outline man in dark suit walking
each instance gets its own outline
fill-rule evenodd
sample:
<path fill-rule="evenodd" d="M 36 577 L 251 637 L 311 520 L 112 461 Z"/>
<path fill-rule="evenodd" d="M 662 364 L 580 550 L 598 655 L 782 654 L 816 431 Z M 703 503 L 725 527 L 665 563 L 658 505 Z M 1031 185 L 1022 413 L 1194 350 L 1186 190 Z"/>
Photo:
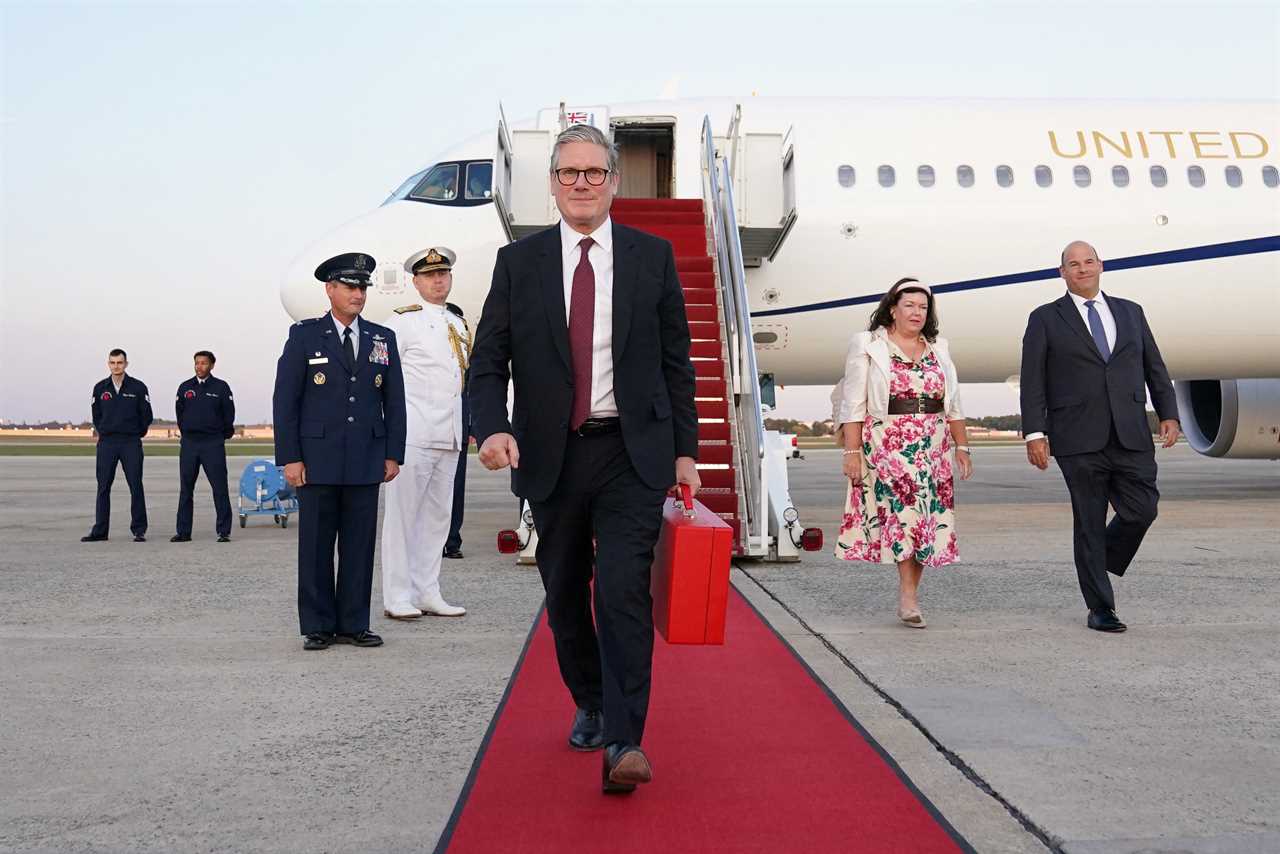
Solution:
<path fill-rule="evenodd" d="M 1093 247 L 1078 240 L 1068 245 L 1062 254 L 1060 271 L 1070 293 L 1031 312 L 1023 341 L 1020 387 L 1022 421 L 1029 463 L 1044 471 L 1052 453 L 1069 488 L 1074 516 L 1074 555 L 1080 587 L 1089 610 L 1088 628 L 1106 632 L 1124 632 L 1127 626 L 1116 617 L 1114 596 L 1108 573 L 1123 576 L 1157 514 L 1156 461 L 1145 409 L 1148 389 L 1159 419 L 1162 447 L 1172 447 L 1180 434 L 1174 390 L 1143 310 L 1139 304 L 1100 292 L 1101 261 Z M 1106 523 L 1108 503 L 1116 511 L 1110 524 Z"/>
<path fill-rule="evenodd" d="M 367 647 L 382 646 L 382 638 L 369 629 L 369 610 L 377 524 L 379 484 L 395 479 L 406 454 L 406 407 L 402 368 L 393 330 L 359 318 L 376 261 L 365 253 L 346 253 L 326 260 L 314 273 L 325 286 L 332 310 L 319 318 L 300 321 L 292 326 L 277 367 L 273 399 L 276 463 L 283 466 L 286 482 L 297 489 L 299 504 L 298 549 L 298 594 L 300 625 L 306 650 L 323 650 L 336 643 Z M 336 582 L 334 556 L 336 541 L 338 556 Z"/>
<path fill-rule="evenodd" d="M 479 459 L 490 470 L 511 466 L 514 494 L 529 500 L 539 538 L 537 558 L 562 677 L 577 706 L 568 744 L 577 750 L 605 749 L 602 775 L 604 792 L 629 792 L 652 777 L 651 765 L 640 747 L 649 700 L 653 631 L 650 569 L 666 492 L 677 481 L 697 489 L 697 421 L 688 322 L 670 243 L 610 221 L 609 210 L 619 182 L 616 150 L 595 127 L 575 124 L 560 134 L 552 150 L 550 186 L 562 218 L 560 224 L 500 249 L 479 326 L 470 369 L 473 433 L 481 444 Z M 509 422 L 506 405 L 509 379 L 514 383 L 514 412 Z M 593 559 L 595 622 L 592 616 Z"/>

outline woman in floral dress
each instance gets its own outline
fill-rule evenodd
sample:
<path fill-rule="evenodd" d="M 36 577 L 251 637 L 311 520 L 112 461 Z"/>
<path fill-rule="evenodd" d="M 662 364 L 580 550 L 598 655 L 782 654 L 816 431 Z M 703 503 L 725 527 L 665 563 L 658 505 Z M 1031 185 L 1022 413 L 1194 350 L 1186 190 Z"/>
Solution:
<path fill-rule="evenodd" d="M 922 629 L 927 625 L 919 606 L 918 590 L 924 567 L 941 567 L 959 560 L 954 513 L 954 473 L 967 480 L 972 470 L 955 369 L 945 339 L 939 337 L 934 299 L 927 285 L 908 277 L 895 283 L 873 312 L 869 331 L 856 334 L 850 342 L 844 376 L 832 393 L 837 437 L 843 448 L 843 472 L 849 480 L 844 513 L 834 553 L 839 559 L 897 565 L 899 573 L 898 618 L 906 625 Z"/>

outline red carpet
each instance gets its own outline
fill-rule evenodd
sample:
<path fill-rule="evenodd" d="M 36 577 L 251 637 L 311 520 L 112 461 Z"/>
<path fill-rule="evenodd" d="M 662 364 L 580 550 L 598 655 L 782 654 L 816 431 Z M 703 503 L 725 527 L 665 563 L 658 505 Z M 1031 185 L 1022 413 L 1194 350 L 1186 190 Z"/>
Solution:
<path fill-rule="evenodd" d="M 603 796 L 600 791 L 601 753 L 578 754 L 565 745 L 574 706 L 559 677 L 550 631 L 541 612 L 437 850 L 451 854 L 512 854 L 516 852 L 646 852 L 653 854 L 725 852 L 844 852 L 952 852 L 973 850 L 923 797 L 794 653 L 734 589 L 730 597 L 725 646 L 670 646 L 656 640 L 652 697 L 644 745 L 654 767 L 654 782 L 627 796 Z"/>

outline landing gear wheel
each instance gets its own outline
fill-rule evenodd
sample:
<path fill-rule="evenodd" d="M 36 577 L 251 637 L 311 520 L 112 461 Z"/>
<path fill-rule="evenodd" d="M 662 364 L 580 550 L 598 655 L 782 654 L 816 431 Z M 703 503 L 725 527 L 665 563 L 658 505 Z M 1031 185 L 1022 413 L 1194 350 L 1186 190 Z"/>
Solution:
<path fill-rule="evenodd" d="M 288 515 L 283 515 L 280 520 L 280 524 L 283 530 L 288 527 Z"/>
<path fill-rule="evenodd" d="M 247 523 L 247 515 L 239 515 L 239 524 L 241 528 L 245 528 Z"/>

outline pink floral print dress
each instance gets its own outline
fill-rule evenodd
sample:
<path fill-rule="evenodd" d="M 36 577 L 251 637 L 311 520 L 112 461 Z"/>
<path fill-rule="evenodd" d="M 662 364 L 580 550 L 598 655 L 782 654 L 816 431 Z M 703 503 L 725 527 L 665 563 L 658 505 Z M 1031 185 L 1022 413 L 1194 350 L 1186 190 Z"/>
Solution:
<path fill-rule="evenodd" d="M 954 511 L 952 444 L 944 413 L 868 416 L 863 427 L 864 478 L 861 484 L 850 484 L 834 555 L 843 560 L 893 564 L 913 557 L 924 567 L 942 566 L 958 561 Z M 890 398 L 919 397 L 944 398 L 945 375 L 931 348 L 914 363 L 896 345 L 890 343 Z"/>

